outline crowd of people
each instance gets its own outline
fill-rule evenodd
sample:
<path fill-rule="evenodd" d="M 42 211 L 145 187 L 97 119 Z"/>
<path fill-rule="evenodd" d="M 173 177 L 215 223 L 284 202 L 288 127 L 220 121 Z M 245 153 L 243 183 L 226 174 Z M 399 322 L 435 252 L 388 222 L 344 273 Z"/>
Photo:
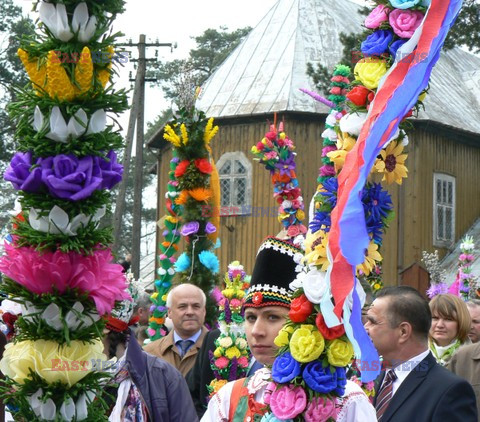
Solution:
<path fill-rule="evenodd" d="M 112 377 L 105 390 L 110 421 L 195 421 L 212 422 L 260 420 L 266 411 L 265 401 L 271 377 L 271 367 L 279 350 L 274 341 L 285 322 L 291 303 L 289 285 L 295 278 L 294 246 L 285 241 L 283 249 L 259 248 L 249 289 L 244 299 L 244 326 L 251 357 L 246 378 L 229 382 L 210 398 L 207 386 L 214 377 L 209 357 L 216 347 L 214 342 L 220 335 L 220 329 L 207 330 L 204 324 L 206 315 L 206 297 L 204 292 L 194 284 L 184 283 L 173 287 L 168 295 L 166 304 L 171 325 L 167 336 L 144 345 L 148 323 L 150 302 L 147 292 L 137 296 L 135 306 L 129 305 L 123 313 L 109 315 L 103 339 L 106 355 L 117 362 L 111 369 Z M 380 421 L 384 422 L 439 421 L 477 421 L 480 402 L 480 300 L 465 301 L 451 294 L 439 294 L 429 302 L 414 288 L 403 286 L 381 289 L 366 306 L 362 314 L 365 328 L 381 358 L 382 371 L 375 383 L 375 395 L 370 399 L 356 382 L 347 380 L 344 394 L 336 399 L 337 421 Z M 291 247 L 293 253 L 284 253 Z"/>

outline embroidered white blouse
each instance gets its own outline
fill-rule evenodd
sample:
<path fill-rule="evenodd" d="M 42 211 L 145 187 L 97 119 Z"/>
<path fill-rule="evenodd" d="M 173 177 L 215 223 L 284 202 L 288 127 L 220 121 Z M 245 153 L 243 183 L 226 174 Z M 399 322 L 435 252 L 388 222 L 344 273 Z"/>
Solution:
<path fill-rule="evenodd" d="M 358 385 L 351 381 L 347 381 L 345 393 L 342 397 L 337 399 L 337 422 L 376 422 L 376 413 L 374 408 L 363 391 Z M 218 392 L 209 402 L 207 410 L 201 420 L 201 422 L 229 422 L 228 418 L 230 405 L 230 400 L 233 388 L 234 382 L 230 382 L 223 386 Z M 267 386 L 271 378 L 271 374 L 270 370 L 266 368 L 262 368 L 250 377 L 247 387 L 250 393 L 254 393 L 255 400 L 260 403 L 264 403 L 263 397 Z"/>

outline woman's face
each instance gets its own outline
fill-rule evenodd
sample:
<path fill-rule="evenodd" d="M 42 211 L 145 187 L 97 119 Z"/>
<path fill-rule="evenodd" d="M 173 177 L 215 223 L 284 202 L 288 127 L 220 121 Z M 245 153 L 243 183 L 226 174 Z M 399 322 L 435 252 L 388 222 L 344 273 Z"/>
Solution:
<path fill-rule="evenodd" d="M 288 312 L 287 308 L 279 306 L 266 306 L 268 307 L 256 308 L 247 307 L 245 310 L 245 332 L 250 349 L 256 360 L 265 365 L 269 365 L 273 364 L 278 347 L 274 344 L 274 340 L 285 322 Z"/>
<path fill-rule="evenodd" d="M 457 336 L 458 332 L 458 322 L 450 318 L 443 317 L 433 312 L 432 317 L 432 323 L 430 331 L 431 336 L 439 346 L 446 346 L 453 342 Z"/>

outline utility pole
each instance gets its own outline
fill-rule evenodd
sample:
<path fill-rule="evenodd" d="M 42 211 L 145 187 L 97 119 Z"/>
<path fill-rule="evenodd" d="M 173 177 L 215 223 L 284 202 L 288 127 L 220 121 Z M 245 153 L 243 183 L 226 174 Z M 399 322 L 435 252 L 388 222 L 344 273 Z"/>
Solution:
<path fill-rule="evenodd" d="M 117 198 L 114 219 L 114 239 L 113 250 L 117 252 L 120 246 L 120 234 L 125 206 L 126 190 L 130 163 L 134 132 L 136 126 L 136 142 L 135 157 L 134 180 L 134 199 L 132 232 L 131 253 L 132 257 L 131 270 L 135 279 L 139 279 L 140 275 L 141 235 L 142 194 L 143 186 L 143 160 L 144 138 L 144 118 L 146 70 L 146 62 L 153 59 L 146 59 L 146 47 L 160 47 L 167 46 L 173 49 L 175 44 L 169 43 L 146 43 L 146 36 L 141 33 L 138 44 L 118 44 L 122 47 L 138 47 L 138 64 L 132 103 L 126 139 L 126 148 L 123 161 L 124 171 Z"/>

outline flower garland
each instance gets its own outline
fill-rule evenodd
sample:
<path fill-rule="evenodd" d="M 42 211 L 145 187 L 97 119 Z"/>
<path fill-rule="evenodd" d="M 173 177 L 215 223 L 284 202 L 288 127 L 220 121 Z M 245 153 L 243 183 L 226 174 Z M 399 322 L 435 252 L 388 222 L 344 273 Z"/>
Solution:
<path fill-rule="evenodd" d="M 164 229 L 163 236 L 165 240 L 159 246 L 162 253 L 158 256 L 158 260 L 161 266 L 158 270 L 159 279 L 155 281 L 156 292 L 150 297 L 153 303 L 150 309 L 151 315 L 147 332 L 151 341 L 157 340 L 167 334 L 167 330 L 165 326 L 165 320 L 167 312 L 166 303 L 166 296 L 172 284 L 172 280 L 175 273 L 173 266 L 176 261 L 174 255 L 178 250 L 178 244 L 180 240 L 180 233 L 178 229 L 180 224 L 181 206 L 175 203 L 175 199 L 179 196 L 178 183 L 175 176 L 175 172 L 179 162 L 178 157 L 174 156 L 170 162 L 169 182 L 167 186 L 166 201 L 166 207 L 167 213 L 161 221 L 161 225 Z"/>
<path fill-rule="evenodd" d="M 295 158 L 295 146 L 293 142 L 284 132 L 284 125 L 282 121 L 277 129 L 275 124 L 270 126 L 270 131 L 266 133 L 263 139 L 250 149 L 251 151 L 264 166 L 270 171 L 272 182 L 274 186 L 274 197 L 279 205 L 278 219 L 282 224 L 288 238 L 293 239 L 300 235 L 304 235 L 307 230 L 301 221 L 305 218 L 303 197 L 302 199 L 301 192 L 295 171 L 296 167 Z"/>
<path fill-rule="evenodd" d="M 363 55 L 354 67 L 354 81 L 350 82 L 350 69 L 345 66 L 337 66 L 334 72 L 328 100 L 320 99 L 325 103 L 329 103 L 332 109 L 327 118 L 322 155 L 322 166 L 319 173 L 314 215 L 311 219 L 305 243 L 307 266 L 290 286 L 296 289 L 287 321 L 275 340 L 280 352 L 272 367 L 273 382 L 270 387 L 269 412 L 261 420 L 290 420 L 323 421 L 336 419 L 336 398 L 343 395 L 347 379 L 346 370 L 354 355 L 354 347 L 349 338 L 353 329 L 349 318 L 343 319 L 344 312 L 356 312 L 359 321 L 359 306 L 354 303 L 353 294 L 362 301 L 366 296 L 357 280 L 356 291 L 347 296 L 340 316 L 335 313 L 334 293 L 327 270 L 331 265 L 328 253 L 330 246 L 329 238 L 332 225 L 332 213 L 337 205 L 338 177 L 344 167 L 349 152 L 354 149 L 381 80 L 395 61 L 402 58 L 395 53 L 413 34 L 422 21 L 428 2 L 419 0 L 404 2 L 391 0 L 388 5 L 379 1 L 364 23 L 370 32 L 360 47 Z M 375 173 L 382 177 L 382 182 L 401 184 L 407 173 L 405 162 L 407 155 L 402 152 L 408 141 L 402 125 L 386 146 L 379 152 L 360 197 L 370 243 L 365 253 L 365 260 L 356 267 L 357 277 L 367 280 L 374 291 L 381 288 L 381 248 L 383 234 L 394 216 L 391 196 L 374 178 Z M 406 117 L 422 106 L 425 90 L 413 109 Z M 373 391 L 371 383 L 361 385 L 370 396 Z M 315 98 L 316 94 L 306 92 Z M 346 333 L 347 324 L 350 331 Z"/>
<path fill-rule="evenodd" d="M 219 337 L 215 341 L 216 350 L 209 352 L 211 365 L 215 378 L 207 387 L 211 397 L 227 382 L 242 378 L 246 375 L 249 365 L 250 355 L 243 326 L 244 320 L 242 306 L 244 297 L 249 284 L 243 267 L 237 260 L 228 265 L 228 270 L 225 276 L 225 289 L 221 291 L 222 297 L 219 303 L 220 314 L 218 319 L 219 327 L 221 332 Z"/>
<path fill-rule="evenodd" d="M 39 31 L 34 37 L 24 39 L 18 53 L 31 81 L 31 87 L 17 90 L 17 100 L 8 107 L 16 126 L 17 151 L 4 175 L 19 192 L 19 199 L 22 209 L 13 219 L 12 244 L 5 244 L 5 255 L 0 258 L 0 271 L 4 274 L 2 291 L 22 306 L 22 314 L 16 323 L 17 331 L 14 342 L 7 345 L 0 367 L 6 378 L 2 383 L 0 390 L 15 419 L 30 420 L 104 420 L 105 404 L 101 396 L 105 374 L 95 371 L 90 362 L 106 359 L 100 339 L 104 325 L 103 316 L 111 312 L 117 302 L 129 298 L 122 267 L 114 262 L 108 245 L 111 240 L 111 227 L 101 228 L 99 222 L 109 210 L 111 199 L 110 190 L 121 180 L 123 169 L 117 162 L 116 150 L 122 146 L 122 138 L 118 128 L 107 124 L 107 112 L 120 113 L 129 108 L 124 90 L 115 91 L 109 83 L 113 70 L 114 52 L 113 45 L 118 34 L 108 35 L 110 26 L 117 14 L 123 11 L 123 0 L 109 0 L 104 2 L 64 0 L 34 3 L 39 13 Z"/>
<path fill-rule="evenodd" d="M 210 319 L 209 323 L 213 322 L 216 314 L 215 305 L 209 294 L 215 286 L 219 269 L 219 261 L 212 249 L 216 246 L 219 211 L 218 203 L 219 197 L 219 183 L 218 174 L 214 166 L 210 146 L 210 142 L 218 131 L 218 126 L 213 126 L 213 118 L 207 119 L 204 113 L 193 107 L 189 109 L 181 108 L 173 121 L 165 126 L 164 138 L 171 143 L 179 160 L 174 173 L 178 183 L 178 188 L 180 192 L 174 201 L 176 205 L 183 206 L 182 217 L 183 225 L 179 233 L 185 238 L 186 247 L 185 252 L 180 255 L 175 264 L 175 271 L 180 274 L 180 281 L 193 283 L 202 289 L 207 297 L 207 315 Z"/>

